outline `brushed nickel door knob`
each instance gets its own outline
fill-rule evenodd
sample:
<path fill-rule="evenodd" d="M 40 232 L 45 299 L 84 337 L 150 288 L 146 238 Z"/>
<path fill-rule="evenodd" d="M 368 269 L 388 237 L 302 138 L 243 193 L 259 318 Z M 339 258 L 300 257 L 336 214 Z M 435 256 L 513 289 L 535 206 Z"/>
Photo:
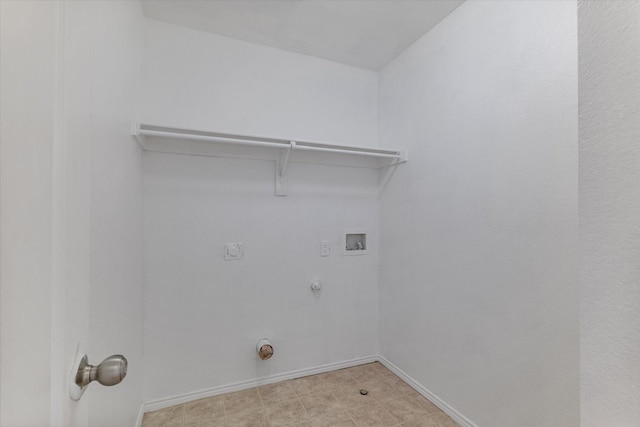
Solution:
<path fill-rule="evenodd" d="M 75 378 L 75 383 L 81 388 L 85 388 L 91 381 L 96 381 L 105 386 L 112 386 L 120 383 L 126 377 L 128 364 L 126 358 L 121 355 L 113 355 L 106 358 L 98 366 L 93 366 L 88 363 L 88 357 L 84 355 L 79 365 Z"/>

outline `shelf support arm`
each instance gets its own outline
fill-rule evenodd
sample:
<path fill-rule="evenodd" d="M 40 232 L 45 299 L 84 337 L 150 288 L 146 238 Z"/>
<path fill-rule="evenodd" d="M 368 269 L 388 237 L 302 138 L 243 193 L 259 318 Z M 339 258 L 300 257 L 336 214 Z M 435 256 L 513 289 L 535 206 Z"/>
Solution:
<path fill-rule="evenodd" d="M 289 141 L 289 145 L 286 149 L 282 150 L 276 163 L 275 190 L 276 196 L 286 196 L 288 192 L 288 183 L 286 175 L 288 163 L 291 151 L 296 148 L 296 141 Z"/>
<path fill-rule="evenodd" d="M 140 131 L 140 124 L 136 122 L 135 121 L 132 125 L 131 130 L 131 134 L 141 147 L 143 149 L 147 149 L 145 137 L 145 135 L 141 134 Z"/>
<path fill-rule="evenodd" d="M 296 145 L 296 141 L 290 141 L 289 144 L 290 144 L 281 154 L 281 162 L 280 169 L 279 174 L 280 172 L 280 177 L 283 178 L 286 176 L 286 171 L 291 150 L 295 149 Z"/>

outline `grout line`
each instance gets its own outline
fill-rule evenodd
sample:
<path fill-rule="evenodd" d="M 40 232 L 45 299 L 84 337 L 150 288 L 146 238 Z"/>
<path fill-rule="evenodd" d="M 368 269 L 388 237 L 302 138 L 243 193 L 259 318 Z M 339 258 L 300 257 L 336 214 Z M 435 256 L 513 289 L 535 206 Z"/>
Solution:
<path fill-rule="evenodd" d="M 229 424 L 226 411 L 226 405 L 223 397 L 221 400 L 223 407 L 223 415 L 225 426 L 229 427 L 228 426 Z"/>
<path fill-rule="evenodd" d="M 258 395 L 261 402 L 263 408 L 267 406 L 266 405 L 263 400 L 261 395 L 258 389 L 258 387 L 255 387 L 256 392 Z"/>
<path fill-rule="evenodd" d="M 391 414 L 390 414 L 380 402 L 378 399 L 374 399 L 380 408 L 392 418 L 390 419 L 396 420 L 398 421 L 397 422 L 397 423 L 393 425 L 394 427 L 399 425 L 403 422 L 400 420 L 398 420 Z"/>
<path fill-rule="evenodd" d="M 259 386 L 257 387 L 255 387 L 262 404 L 262 408 L 263 416 L 266 421 L 268 426 L 273 427 L 273 425 L 271 421 L 271 417 L 269 416 L 268 415 L 266 411 L 266 406 L 262 397 L 259 390 L 258 391 Z"/>
<path fill-rule="evenodd" d="M 309 413 L 308 412 L 302 401 L 298 395 L 298 397 L 297 399 L 301 406 L 302 406 L 306 416 L 305 417 L 305 421 L 310 419 Z M 296 394 L 297 396 L 297 393 Z"/>
<path fill-rule="evenodd" d="M 345 411 L 345 412 L 349 417 L 351 420 L 356 426 L 357 427 L 359 427 L 359 424 L 357 423 L 353 417 L 349 412 L 350 411 Z"/>

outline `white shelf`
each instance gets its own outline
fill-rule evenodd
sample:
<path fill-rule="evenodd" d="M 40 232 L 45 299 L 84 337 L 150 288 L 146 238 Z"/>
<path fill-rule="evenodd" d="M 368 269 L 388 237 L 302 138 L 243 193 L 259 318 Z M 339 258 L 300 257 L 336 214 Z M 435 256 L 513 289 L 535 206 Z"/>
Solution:
<path fill-rule="evenodd" d="M 286 195 L 286 172 L 289 161 L 336 164 L 348 166 L 383 168 L 395 166 L 407 162 L 407 152 L 402 150 L 380 149 L 277 138 L 234 134 L 169 127 L 145 124 L 134 124 L 133 135 L 144 150 L 165 153 L 223 157 L 238 157 L 276 160 L 276 195 Z M 301 153 L 308 153 L 302 157 Z"/>

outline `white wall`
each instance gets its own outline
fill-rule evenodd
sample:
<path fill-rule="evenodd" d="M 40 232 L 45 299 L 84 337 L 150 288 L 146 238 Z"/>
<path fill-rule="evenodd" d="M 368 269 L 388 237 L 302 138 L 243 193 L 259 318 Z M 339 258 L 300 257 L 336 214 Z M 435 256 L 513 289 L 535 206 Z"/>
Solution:
<path fill-rule="evenodd" d="M 57 22 L 57 7 L 56 3 L 2 1 L 0 5 L 0 52 L 0 90 L 2 94 L 0 108 L 0 313 L 0 426 L 41 426 L 49 424 L 51 404 L 52 342 L 51 315 L 52 235 L 52 146 L 54 138 L 55 100 L 55 66 Z"/>
<path fill-rule="evenodd" d="M 410 151 L 410 162 L 397 170 L 380 200 L 381 239 L 380 290 L 381 312 L 381 353 L 403 370 L 479 426 L 577 426 L 579 421 L 578 321 L 577 146 L 577 38 L 575 2 L 467 1 L 380 73 L 379 100 L 380 146 L 404 144 Z"/>
<path fill-rule="evenodd" d="M 289 197 L 273 196 L 273 161 L 226 159 L 144 153 L 145 185 L 146 278 L 145 297 L 145 400 L 170 396 L 285 372 L 378 354 L 378 298 L 376 234 L 377 222 L 377 173 L 375 169 L 364 169 L 291 164 L 289 174 Z M 371 254 L 359 256 L 341 256 L 341 232 L 354 228 L 370 229 Z M 254 345 L 264 336 L 271 337 L 276 355 L 269 361 L 258 361 Z M 223 261 L 224 242 L 243 242 L 245 249 L 244 260 Z M 320 257 L 320 243 L 323 239 L 331 242 L 333 253 L 328 257 Z M 323 290 L 316 296 L 309 287 L 315 277 L 323 283 Z"/>
<path fill-rule="evenodd" d="M 274 162 L 265 160 L 234 160 L 144 153 L 146 274 L 145 287 L 145 400 L 168 396 L 378 353 L 377 249 L 374 243 L 371 254 L 358 257 L 339 255 L 342 231 L 352 228 L 369 228 L 375 243 L 377 225 L 377 174 L 375 170 L 291 163 L 289 170 L 289 197 L 274 197 Z M 377 78 L 376 73 L 315 58 L 238 41 L 147 19 L 146 30 L 145 92 L 142 116 L 146 123 L 262 135 L 269 135 L 361 145 L 377 145 Z M 264 335 L 273 338 L 277 355 L 268 362 L 257 361 L 254 344 Z M 223 243 L 237 241 L 246 244 L 246 259 L 227 263 L 222 258 Z M 334 252 L 329 258 L 320 257 L 320 240 L 331 240 Z M 308 286 L 316 276 L 326 283 L 321 295 L 313 295 Z"/>
<path fill-rule="evenodd" d="M 640 2 L 597 2 L 581 1 L 579 5 L 578 24 L 579 46 L 580 148 L 581 332 L 581 425 L 585 427 L 598 426 L 636 426 L 640 418 L 640 202 Z"/>
<path fill-rule="evenodd" d="M 138 2 L 2 2 L 0 190 L 0 425 L 132 425 L 143 393 L 145 400 L 376 353 L 380 327 L 381 353 L 480 426 L 578 425 L 578 346 L 576 2 L 467 2 L 381 72 L 379 90 L 375 73 L 142 19 Z M 582 425 L 633 425 L 637 421 L 640 377 L 637 258 L 638 200 L 638 88 L 640 6 L 634 2 L 585 2 L 580 3 L 580 189 L 582 292 Z M 289 197 L 274 198 L 272 162 L 145 154 L 146 326 L 142 330 L 140 153 L 127 134 L 135 115 L 143 27 L 147 29 L 142 120 L 157 124 L 372 145 L 407 145 L 412 161 L 397 170 L 377 206 L 377 176 L 372 170 L 292 164 Z M 120 351 L 131 361 L 128 378 L 115 390 L 92 385 L 79 405 L 67 402 L 62 374 L 79 338 L 93 361 Z M 370 256 L 338 256 L 342 229 L 369 228 L 376 243 Z M 253 349 L 256 338 L 271 335 L 278 351 L 270 362 L 257 362 Z M 222 261 L 222 243 L 241 240 L 247 247 L 244 261 Z M 377 280 L 378 206 L 382 237 L 380 299 Z M 319 241 L 331 240 L 334 252 L 330 258 L 319 257 Z M 326 287 L 318 297 L 308 290 L 309 280 L 319 277 Z M 144 393 L 141 371 L 146 366 Z"/>
<path fill-rule="evenodd" d="M 146 23 L 146 60 L 144 104 L 141 118 L 145 123 L 198 129 L 324 141 L 353 145 L 375 146 L 377 142 L 376 73 L 309 56 L 301 55 L 239 41 L 148 19 Z"/>

